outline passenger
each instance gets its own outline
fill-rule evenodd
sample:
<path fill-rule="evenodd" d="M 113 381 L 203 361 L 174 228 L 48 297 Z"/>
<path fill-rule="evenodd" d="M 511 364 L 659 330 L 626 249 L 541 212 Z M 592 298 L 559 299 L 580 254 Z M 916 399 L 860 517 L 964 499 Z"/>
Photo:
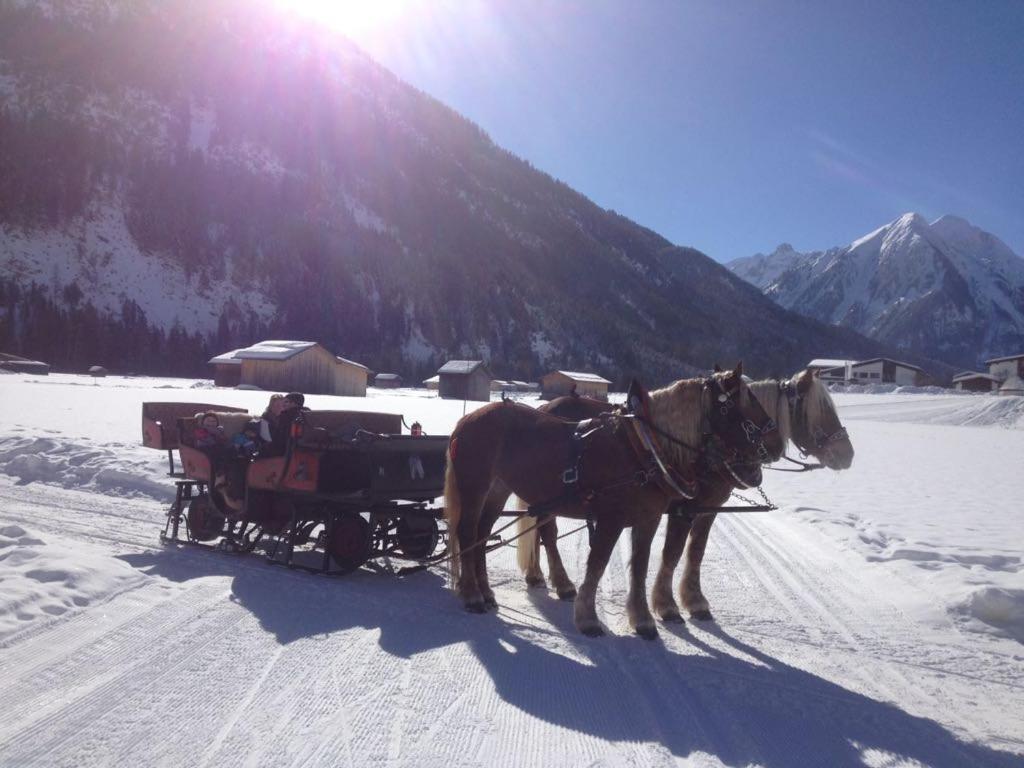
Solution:
<path fill-rule="evenodd" d="M 255 457 L 260 451 L 260 431 L 261 421 L 257 420 L 253 420 L 246 423 L 242 431 L 236 434 L 231 440 L 231 444 L 237 455 L 240 457 L 248 459 Z"/>
<path fill-rule="evenodd" d="M 268 456 L 272 455 L 271 448 L 273 437 L 274 426 L 281 412 L 284 396 L 280 394 L 274 394 L 271 397 L 267 407 L 261 417 L 259 429 L 260 451 L 260 456 Z"/>
<path fill-rule="evenodd" d="M 419 437 L 423 436 L 423 429 L 421 424 L 417 421 L 412 424 L 410 429 L 411 435 L 415 437 Z"/>
<path fill-rule="evenodd" d="M 281 410 L 271 427 L 271 442 L 269 446 L 269 451 L 261 453 L 261 456 L 283 456 L 287 451 L 288 441 L 292 425 L 296 419 L 304 412 L 309 410 L 304 407 L 304 394 L 293 392 L 283 396 Z"/>
<path fill-rule="evenodd" d="M 197 414 L 198 425 L 193 432 L 194 444 L 196 448 L 206 451 L 213 451 L 222 446 L 226 443 L 223 427 L 219 424 L 219 420 L 215 413 L 211 412 Z"/>

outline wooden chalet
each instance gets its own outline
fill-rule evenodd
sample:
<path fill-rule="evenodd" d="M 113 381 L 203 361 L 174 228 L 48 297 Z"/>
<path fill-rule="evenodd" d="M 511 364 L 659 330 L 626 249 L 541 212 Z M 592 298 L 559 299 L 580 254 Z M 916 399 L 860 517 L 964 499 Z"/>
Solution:
<path fill-rule="evenodd" d="M 954 388 L 959 391 L 992 392 L 997 390 L 1000 383 L 998 379 L 991 375 L 983 373 L 970 371 L 965 371 L 955 375 L 952 380 Z"/>
<path fill-rule="evenodd" d="M 307 394 L 325 394 L 345 396 L 366 396 L 368 369 L 361 364 L 336 356 L 316 342 L 303 341 L 269 340 L 210 359 L 212 365 L 225 367 L 235 365 L 224 360 L 229 355 L 238 361 L 238 384 L 278 392 L 298 391 Z"/>
<path fill-rule="evenodd" d="M 237 387 L 241 382 L 241 368 L 242 360 L 235 355 L 241 350 L 236 349 L 211 358 L 207 363 L 214 366 L 214 385 L 218 387 Z"/>
<path fill-rule="evenodd" d="M 395 389 L 403 386 L 403 379 L 399 374 L 389 373 L 379 373 L 374 378 L 374 387 L 384 389 Z"/>
<path fill-rule="evenodd" d="M 578 395 L 603 400 L 608 400 L 608 388 L 611 382 L 596 374 L 584 372 L 562 371 L 554 371 L 543 376 L 540 382 L 541 398 L 549 400 L 575 392 Z"/>
<path fill-rule="evenodd" d="M 438 371 L 439 382 L 438 389 L 440 398 L 451 399 L 481 401 L 486 402 L 490 400 L 490 389 L 491 375 L 485 364 L 481 361 L 452 360 L 444 364 Z"/>

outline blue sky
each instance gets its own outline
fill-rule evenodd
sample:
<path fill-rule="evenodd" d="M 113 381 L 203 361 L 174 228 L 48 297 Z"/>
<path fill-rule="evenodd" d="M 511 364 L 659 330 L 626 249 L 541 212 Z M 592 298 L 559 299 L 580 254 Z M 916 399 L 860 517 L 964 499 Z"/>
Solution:
<path fill-rule="evenodd" d="M 372 56 L 407 81 L 480 124 L 496 142 L 592 198 L 681 244 L 697 247 L 720 261 L 771 249 L 786 240 L 802 251 L 841 245 L 911 210 L 933 219 L 952 212 L 995 234 L 1024 256 L 1024 2 L 1009 0 L 850 2 L 665 2 L 406 0 L 400 13 L 381 23 L 346 31 Z"/>

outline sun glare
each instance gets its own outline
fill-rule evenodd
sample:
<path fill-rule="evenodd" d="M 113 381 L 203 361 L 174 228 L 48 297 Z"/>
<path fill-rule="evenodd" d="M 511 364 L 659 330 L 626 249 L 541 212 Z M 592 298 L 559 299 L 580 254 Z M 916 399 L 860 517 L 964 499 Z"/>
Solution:
<path fill-rule="evenodd" d="M 283 0 L 282 5 L 301 15 L 334 28 L 343 33 L 355 37 L 376 31 L 394 24 L 411 11 L 412 0 Z"/>

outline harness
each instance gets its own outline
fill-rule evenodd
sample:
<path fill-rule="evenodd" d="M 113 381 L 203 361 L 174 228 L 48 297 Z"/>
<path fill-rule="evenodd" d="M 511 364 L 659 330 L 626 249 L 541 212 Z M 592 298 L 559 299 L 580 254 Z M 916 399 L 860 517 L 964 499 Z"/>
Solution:
<path fill-rule="evenodd" d="M 849 439 L 847 430 L 842 426 L 834 432 L 826 433 L 819 425 L 812 430 L 807 430 L 813 441 L 813 449 L 806 445 L 800 445 L 795 436 L 796 429 L 792 430 L 792 440 L 799 450 L 802 459 L 820 453 L 830 456 L 832 443 Z M 794 425 L 798 423 L 807 424 L 801 417 L 804 411 L 800 406 L 806 397 L 798 391 L 798 387 L 790 379 L 779 383 L 780 392 L 786 395 L 789 404 L 791 421 Z M 823 468 L 823 464 L 811 465 L 786 457 L 788 461 L 798 464 L 809 469 Z M 787 470 L 791 471 L 807 471 L 805 470 Z"/>

